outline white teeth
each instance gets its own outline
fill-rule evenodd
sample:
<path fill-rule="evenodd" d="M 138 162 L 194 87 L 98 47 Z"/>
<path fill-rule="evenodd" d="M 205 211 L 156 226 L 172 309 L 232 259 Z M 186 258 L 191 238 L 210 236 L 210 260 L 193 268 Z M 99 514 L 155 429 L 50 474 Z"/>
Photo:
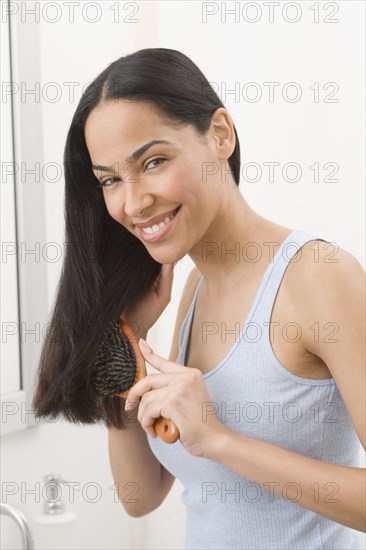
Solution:
<path fill-rule="evenodd" d="M 153 234 L 156 233 L 161 230 L 161 228 L 165 226 L 174 216 L 175 214 L 170 215 L 172 216 L 167 216 L 164 220 L 158 224 L 154 224 L 154 225 L 150 227 L 142 228 L 143 231 L 149 234 Z"/>

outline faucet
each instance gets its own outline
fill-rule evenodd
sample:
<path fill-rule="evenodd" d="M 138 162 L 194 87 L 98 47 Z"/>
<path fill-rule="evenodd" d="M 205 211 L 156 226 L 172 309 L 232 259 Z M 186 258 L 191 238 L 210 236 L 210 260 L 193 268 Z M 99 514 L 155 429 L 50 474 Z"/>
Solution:
<path fill-rule="evenodd" d="M 20 529 L 21 533 L 21 542 L 23 550 L 34 550 L 33 539 L 31 531 L 26 518 L 20 510 L 15 507 L 5 503 L 1 502 L 0 505 L 0 514 L 6 515 L 14 519 Z"/>

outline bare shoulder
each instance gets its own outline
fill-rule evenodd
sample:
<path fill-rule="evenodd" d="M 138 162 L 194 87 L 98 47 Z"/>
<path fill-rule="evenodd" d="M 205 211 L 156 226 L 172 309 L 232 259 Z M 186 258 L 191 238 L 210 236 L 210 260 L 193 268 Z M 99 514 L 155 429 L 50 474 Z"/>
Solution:
<path fill-rule="evenodd" d="M 315 292 L 326 291 L 334 286 L 333 290 L 341 284 L 352 284 L 353 277 L 361 281 L 365 274 L 363 267 L 355 256 L 346 250 L 339 247 L 336 243 L 317 240 L 313 240 L 304 244 L 294 256 L 290 262 L 289 271 L 291 282 L 298 285 L 296 289 L 297 291 L 301 285 L 303 289 L 310 288 Z M 323 286 L 324 282 L 328 285 Z"/>
<path fill-rule="evenodd" d="M 288 273 L 286 290 L 288 294 L 289 301 L 301 316 L 302 324 L 304 328 L 304 335 L 308 335 L 307 348 L 315 352 L 314 339 L 309 337 L 312 332 L 306 329 L 318 323 L 320 327 L 330 327 L 340 321 L 338 312 L 351 307 L 359 301 L 364 302 L 365 294 L 365 271 L 356 257 L 346 250 L 341 248 L 335 243 L 314 240 L 305 243 L 292 259 L 287 269 Z"/>

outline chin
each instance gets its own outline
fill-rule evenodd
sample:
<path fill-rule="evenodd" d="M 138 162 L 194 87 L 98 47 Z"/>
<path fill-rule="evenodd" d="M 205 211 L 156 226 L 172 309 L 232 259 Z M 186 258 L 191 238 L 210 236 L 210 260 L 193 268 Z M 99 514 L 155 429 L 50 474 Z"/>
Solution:
<path fill-rule="evenodd" d="M 156 261 L 162 264 L 173 264 L 184 257 L 184 255 L 178 254 L 176 253 L 178 252 L 170 253 L 167 251 L 165 254 L 164 252 L 158 253 L 160 252 L 155 250 L 153 254 L 150 250 L 148 250 L 150 255 Z"/>

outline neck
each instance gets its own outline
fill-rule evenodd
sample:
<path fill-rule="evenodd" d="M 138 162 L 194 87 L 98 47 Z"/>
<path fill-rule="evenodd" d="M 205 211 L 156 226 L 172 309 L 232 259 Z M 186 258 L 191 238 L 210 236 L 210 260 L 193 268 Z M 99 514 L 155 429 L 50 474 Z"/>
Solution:
<path fill-rule="evenodd" d="M 262 272 L 271 261 L 279 246 L 291 231 L 291 229 L 274 223 L 257 214 L 248 204 L 237 187 L 231 186 L 228 195 L 221 205 L 218 213 L 202 238 L 190 251 L 189 255 L 203 276 L 207 294 L 214 295 L 218 292 L 222 292 L 238 283 L 249 280 Z"/>

